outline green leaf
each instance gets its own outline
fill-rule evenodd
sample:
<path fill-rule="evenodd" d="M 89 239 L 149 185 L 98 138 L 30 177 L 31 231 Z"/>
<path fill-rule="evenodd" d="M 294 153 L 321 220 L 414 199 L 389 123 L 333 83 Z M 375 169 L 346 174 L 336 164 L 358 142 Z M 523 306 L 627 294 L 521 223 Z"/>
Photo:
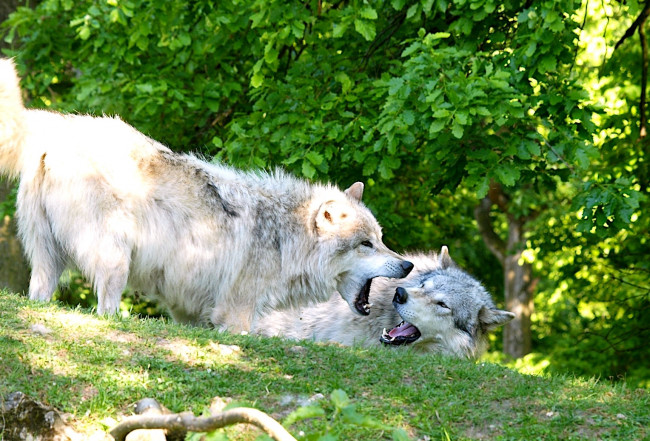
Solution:
<path fill-rule="evenodd" d="M 351 402 L 346 392 L 340 389 L 336 389 L 330 394 L 330 399 L 336 408 L 340 410 L 349 405 Z"/>
<path fill-rule="evenodd" d="M 396 95 L 404 83 L 403 79 L 399 77 L 394 77 L 396 78 L 391 78 L 388 82 L 389 89 L 388 90 L 388 94 L 391 95 Z"/>
<path fill-rule="evenodd" d="M 268 10 L 269 9 L 263 9 L 258 12 L 250 16 L 250 20 L 252 21 L 252 28 L 256 28 L 264 18 Z"/>
<path fill-rule="evenodd" d="M 433 113 L 433 117 L 436 118 L 445 118 L 451 115 L 450 111 L 446 109 L 438 109 Z"/>
<path fill-rule="evenodd" d="M 429 34 L 430 35 L 426 36 L 432 40 L 443 39 L 449 38 L 451 35 L 450 33 L 446 32 L 435 32 L 437 33 Z"/>
<path fill-rule="evenodd" d="M 302 173 L 306 178 L 311 179 L 315 176 L 316 170 L 310 161 L 306 159 L 302 161 Z"/>
<path fill-rule="evenodd" d="M 364 6 L 360 11 L 360 16 L 363 18 L 372 20 L 376 20 L 378 17 L 377 13 L 375 9 L 369 6 Z"/>
<path fill-rule="evenodd" d="M 264 80 L 264 76 L 260 73 L 259 72 L 255 74 L 254 74 L 251 79 L 251 84 L 254 88 L 258 88 L 262 85 Z"/>
<path fill-rule="evenodd" d="M 438 120 L 433 121 L 429 128 L 429 134 L 432 135 L 439 132 L 446 126 L 446 122 L 440 119 L 436 119 Z"/>
<path fill-rule="evenodd" d="M 483 176 L 479 183 L 476 187 L 477 198 L 480 199 L 484 198 L 487 194 L 489 190 L 489 182 L 490 180 L 488 176 Z"/>
<path fill-rule="evenodd" d="M 407 110 L 402 113 L 402 118 L 404 121 L 408 126 L 412 126 L 415 122 L 415 117 L 414 112 L 410 110 Z"/>
<path fill-rule="evenodd" d="M 189 34 L 185 32 L 178 34 L 178 39 L 180 43 L 184 46 L 189 46 L 191 43 L 191 38 Z"/>
<path fill-rule="evenodd" d="M 464 129 L 462 125 L 461 125 L 456 121 L 455 120 L 452 124 L 452 132 L 453 136 L 459 139 L 462 138 L 462 137 L 464 133 Z"/>
<path fill-rule="evenodd" d="M 153 85 L 149 83 L 145 83 L 143 84 L 138 84 L 135 86 L 137 90 L 144 93 L 149 94 L 153 93 Z"/>
<path fill-rule="evenodd" d="M 393 441 L 412 441 L 408 434 L 405 430 L 400 428 L 393 429 L 392 436 Z"/>
<path fill-rule="evenodd" d="M 575 161 L 579 168 L 584 170 L 588 168 L 590 164 L 590 159 L 588 154 L 586 150 L 582 148 L 577 148 L 574 154 Z"/>
<path fill-rule="evenodd" d="M 381 161 L 378 168 L 380 175 L 382 178 L 388 180 L 394 177 L 394 175 L 392 169 L 389 165 L 388 160 L 387 162 L 384 157 Z"/>
<path fill-rule="evenodd" d="M 556 70 L 557 64 L 557 60 L 554 56 L 549 54 L 542 57 L 538 64 L 538 68 L 541 73 L 551 72 Z"/>
<path fill-rule="evenodd" d="M 537 47 L 537 42 L 534 41 L 530 43 L 529 44 L 525 52 L 526 56 L 531 57 L 535 54 Z"/>
<path fill-rule="evenodd" d="M 265 50 L 264 57 L 265 62 L 270 64 L 276 61 L 277 61 L 279 53 L 277 49 L 276 48 L 271 46 L 267 46 Z"/>
<path fill-rule="evenodd" d="M 407 57 L 418 50 L 418 49 L 422 48 L 422 44 L 419 42 L 415 42 L 410 45 L 402 52 L 401 56 L 403 57 Z"/>
<path fill-rule="evenodd" d="M 362 172 L 363 176 L 369 176 L 373 175 L 376 171 L 379 161 L 377 157 L 377 155 L 372 155 L 368 157 L 367 157 L 363 163 L 363 168 Z"/>
<path fill-rule="evenodd" d="M 419 3 L 414 3 L 413 5 L 408 8 L 406 18 L 409 19 L 410 19 L 416 15 L 417 15 L 420 10 L 420 6 Z"/>
<path fill-rule="evenodd" d="M 305 154 L 306 158 L 313 164 L 317 166 L 321 164 L 323 160 L 324 159 L 322 155 L 318 153 L 313 151 L 310 151 Z"/>
<path fill-rule="evenodd" d="M 364 162 L 366 157 L 366 153 L 365 151 L 360 149 L 355 149 L 353 155 L 353 159 L 358 163 L 362 163 Z"/>
<path fill-rule="evenodd" d="M 310 406 L 304 406 L 297 409 L 292 412 L 287 416 L 283 422 L 284 427 L 289 426 L 295 423 L 307 419 L 321 417 L 325 416 L 325 411 L 319 406 L 312 405 Z"/>
<path fill-rule="evenodd" d="M 351 88 L 352 86 L 352 82 L 347 74 L 343 72 L 339 72 L 334 76 L 335 80 L 341 83 L 343 93 L 347 93 Z"/>
<path fill-rule="evenodd" d="M 513 186 L 520 177 L 520 171 L 511 164 L 505 164 L 501 163 L 494 170 L 496 175 L 500 182 L 509 187 Z"/>
<path fill-rule="evenodd" d="M 517 146 L 517 155 L 520 159 L 527 160 L 531 159 L 531 155 L 525 144 L 525 142 L 521 143 Z"/>
<path fill-rule="evenodd" d="M 344 34 L 347 29 L 348 25 L 347 23 L 334 23 L 333 26 L 332 36 L 335 38 L 341 38 Z"/>
<path fill-rule="evenodd" d="M 369 21 L 360 19 L 355 19 L 354 22 L 355 26 L 355 30 L 364 37 L 364 39 L 368 41 L 372 41 L 375 37 L 376 33 L 376 28 L 374 22 Z"/>
<path fill-rule="evenodd" d="M 459 112 L 458 110 L 454 116 L 455 121 L 462 125 L 467 125 L 468 119 L 468 112 L 465 110 L 460 110 Z"/>
<path fill-rule="evenodd" d="M 525 142 L 526 147 L 530 154 L 535 156 L 539 156 L 541 152 L 541 148 L 539 144 L 539 143 L 532 141 L 527 141 L 529 142 Z"/>
<path fill-rule="evenodd" d="M 118 9 L 114 9 L 110 11 L 109 18 L 110 22 L 114 23 L 119 21 L 120 17 L 120 14 Z"/>
<path fill-rule="evenodd" d="M 91 31 L 88 25 L 84 25 L 78 30 L 78 34 L 79 36 L 82 40 L 86 40 L 90 37 Z"/>
<path fill-rule="evenodd" d="M 304 34 L 305 28 L 305 24 L 301 21 L 294 21 L 291 26 L 291 28 L 293 35 L 297 38 L 302 38 Z"/>

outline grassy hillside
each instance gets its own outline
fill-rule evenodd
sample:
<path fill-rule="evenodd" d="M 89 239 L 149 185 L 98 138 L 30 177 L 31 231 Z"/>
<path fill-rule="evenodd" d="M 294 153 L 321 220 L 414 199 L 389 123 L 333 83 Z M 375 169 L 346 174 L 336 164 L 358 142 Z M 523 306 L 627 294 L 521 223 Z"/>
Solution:
<path fill-rule="evenodd" d="M 650 436 L 650 393 L 579 378 L 526 376 L 498 365 L 411 354 L 408 350 L 372 350 L 222 334 L 213 330 L 184 327 L 160 320 L 129 318 L 102 318 L 82 310 L 70 310 L 55 304 L 33 303 L 16 294 L 0 293 L 0 398 L 14 391 L 21 391 L 74 416 L 74 426 L 81 431 L 107 430 L 119 417 L 131 414 L 134 401 L 152 396 L 173 411 L 190 410 L 200 415 L 215 396 L 227 397 L 268 412 L 280 420 L 317 393 L 326 396 L 319 402 L 329 416 L 299 422 L 288 427 L 295 436 L 328 430 L 342 440 L 370 440 L 391 439 L 390 431 L 341 422 L 341 418 L 332 418 L 333 404 L 328 398 L 333 391 L 342 389 L 357 406 L 357 411 L 389 425 L 404 428 L 412 438 L 424 440 L 503 439 L 642 439 Z M 231 439 L 254 439 L 256 434 L 230 428 Z"/>

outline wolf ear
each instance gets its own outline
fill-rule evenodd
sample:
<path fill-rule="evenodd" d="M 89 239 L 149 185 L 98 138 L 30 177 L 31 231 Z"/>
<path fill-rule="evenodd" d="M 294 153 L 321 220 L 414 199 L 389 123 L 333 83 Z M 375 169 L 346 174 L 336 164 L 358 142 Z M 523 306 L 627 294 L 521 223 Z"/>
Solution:
<path fill-rule="evenodd" d="M 487 331 L 490 331 L 496 328 L 505 324 L 515 318 L 515 314 L 508 311 L 492 308 L 482 307 L 479 313 L 479 321 L 484 329 Z"/>
<path fill-rule="evenodd" d="M 355 182 L 355 183 L 351 185 L 348 189 L 344 191 L 345 194 L 352 199 L 358 202 L 360 202 L 362 198 L 364 188 L 364 184 L 361 182 Z"/>
<path fill-rule="evenodd" d="M 346 221 L 350 217 L 348 212 L 345 208 L 344 204 L 333 200 L 321 204 L 316 215 L 315 224 L 317 231 L 320 235 L 331 234 L 339 231 L 341 224 Z"/>
<path fill-rule="evenodd" d="M 447 246 L 442 246 L 441 250 L 438 257 L 440 267 L 443 269 L 447 269 L 447 268 L 455 266 L 455 264 L 451 258 L 449 254 L 449 251 Z"/>

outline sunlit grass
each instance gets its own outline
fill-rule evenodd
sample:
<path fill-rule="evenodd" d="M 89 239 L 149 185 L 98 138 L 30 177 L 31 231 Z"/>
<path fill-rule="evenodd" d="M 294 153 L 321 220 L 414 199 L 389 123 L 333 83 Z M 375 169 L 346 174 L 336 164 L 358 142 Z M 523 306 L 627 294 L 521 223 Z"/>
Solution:
<path fill-rule="evenodd" d="M 404 350 L 351 348 L 220 333 L 210 329 L 181 326 L 159 319 L 140 319 L 133 317 L 99 317 L 88 311 L 67 309 L 56 304 L 33 303 L 20 296 L 0 292 L 0 397 L 17 390 L 74 415 L 75 426 L 81 431 L 106 430 L 118 419 L 132 412 L 135 401 L 152 396 L 173 411 L 204 412 L 214 396 L 224 397 L 262 409 L 280 419 L 318 393 L 327 397 L 335 390 L 344 389 L 362 412 L 388 425 L 404 428 L 414 439 L 530 439 L 534 438 L 619 439 L 640 439 L 647 435 L 649 394 L 588 379 L 541 374 L 545 360 L 531 355 L 513 370 L 485 360 L 477 362 L 434 356 L 420 356 Z M 336 429 L 340 440 L 391 440 L 390 432 L 352 426 Z M 294 432 L 323 429 L 328 420 L 305 421 L 289 428 Z M 240 428 L 231 430 L 240 439 L 254 439 L 256 434 Z M 321 404 L 330 409 L 326 399 Z"/>

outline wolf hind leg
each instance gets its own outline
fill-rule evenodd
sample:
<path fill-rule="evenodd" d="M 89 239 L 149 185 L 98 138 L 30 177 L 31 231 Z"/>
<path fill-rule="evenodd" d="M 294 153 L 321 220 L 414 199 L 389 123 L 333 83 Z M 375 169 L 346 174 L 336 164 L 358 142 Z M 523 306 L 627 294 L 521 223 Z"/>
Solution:
<path fill-rule="evenodd" d="M 29 288 L 29 297 L 31 300 L 50 301 L 59 281 L 60 276 L 65 268 L 65 264 L 62 250 L 49 230 L 49 226 L 44 222 L 34 222 L 27 225 L 30 228 L 24 228 L 21 232 L 24 247 L 31 266 L 31 272 Z"/>
<path fill-rule="evenodd" d="M 31 300 L 46 301 L 50 301 L 55 290 L 58 284 L 59 279 L 65 267 L 64 263 L 58 254 L 50 252 L 54 250 L 52 250 L 37 249 L 33 252 L 30 260 L 32 268 L 29 287 L 29 297 Z"/>

